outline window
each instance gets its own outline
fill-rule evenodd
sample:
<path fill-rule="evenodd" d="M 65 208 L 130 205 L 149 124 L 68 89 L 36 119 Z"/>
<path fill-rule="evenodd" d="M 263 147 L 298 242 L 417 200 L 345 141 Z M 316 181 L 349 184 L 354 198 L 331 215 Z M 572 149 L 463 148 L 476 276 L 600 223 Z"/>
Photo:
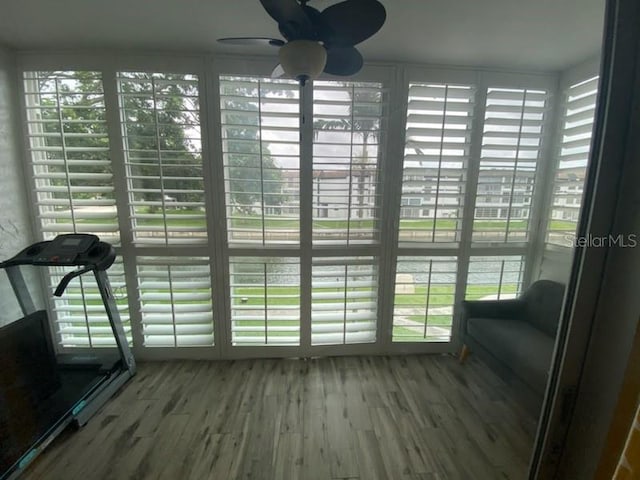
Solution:
<path fill-rule="evenodd" d="M 529 224 L 536 193 L 537 174 L 550 107 L 552 78 L 520 75 L 513 89 L 490 80 L 513 77 L 469 72 L 448 73 L 408 69 L 409 85 L 397 85 L 394 69 L 379 65 L 364 69 L 358 81 L 322 80 L 309 83 L 305 91 L 314 102 L 303 102 L 298 82 L 251 75 L 252 61 L 219 60 L 215 73 L 202 62 L 183 59 L 167 70 L 106 68 L 89 71 L 33 71 L 24 73 L 27 132 L 39 236 L 47 238 L 66 232 L 91 232 L 116 245 L 118 260 L 109 272 L 129 339 L 138 351 L 157 359 L 170 349 L 184 349 L 185 355 L 207 357 L 268 349 L 272 354 L 311 355 L 322 352 L 368 351 L 403 350 L 402 342 L 448 344 L 453 338 L 456 301 L 462 298 L 508 298 L 521 291 L 528 243 L 539 239 Z M 593 107 L 593 86 L 574 84 L 568 98 L 550 230 L 575 222 L 581 199 L 588 111 Z M 83 278 L 69 288 L 69 296 L 52 302 L 58 342 L 65 348 L 106 346 L 114 344 L 91 278 Z M 406 124 L 387 124 L 397 89 L 407 90 Z M 200 96 L 203 85 L 218 85 L 207 102 Z M 48 283 L 55 284 L 61 273 L 52 268 Z M 404 134 L 404 152 L 397 143 Z M 385 311 L 393 318 L 378 318 Z"/>
<path fill-rule="evenodd" d="M 318 244 L 347 244 L 370 243 L 378 240 L 380 211 L 379 149 L 381 140 L 385 96 L 381 83 L 363 83 L 316 81 L 314 85 L 314 112 L 313 123 L 314 129 L 313 160 L 313 243 Z"/>
<path fill-rule="evenodd" d="M 312 306 L 311 333 L 312 345 L 324 345 L 358 343 L 371 343 L 376 341 L 378 285 L 378 259 L 371 257 L 355 257 L 327 258 L 322 257 L 313 259 L 312 274 Z"/>
<path fill-rule="evenodd" d="M 533 196 L 535 177 L 541 153 L 541 145 L 547 105 L 547 93 L 541 90 L 489 88 L 487 94 L 478 183 L 478 191 L 494 191 L 501 192 L 502 198 L 507 200 L 508 208 L 495 220 L 488 221 L 489 216 L 476 213 L 473 231 L 473 242 L 521 242 L 529 240 L 529 218 L 516 209 Z M 479 200 L 476 205 L 477 210 L 488 206 Z"/>
<path fill-rule="evenodd" d="M 299 95 L 297 82 L 251 77 L 220 76 L 220 106 L 222 130 L 222 145 L 226 198 L 228 240 L 230 244 L 260 245 L 277 244 L 298 244 L 300 236 L 299 112 Z"/>
<path fill-rule="evenodd" d="M 78 232 L 96 234 L 106 241 L 116 244 L 120 242 L 114 190 L 113 173 L 107 127 L 102 78 L 100 72 L 84 71 L 40 71 L 24 73 L 25 104 L 30 161 L 36 193 L 35 207 L 42 237 L 49 240 L 59 234 Z M 52 297 L 53 310 L 51 316 L 58 344 L 62 347 L 115 347 L 115 341 L 95 279 L 88 274 L 71 282 L 63 297 Z M 131 331 L 122 262 L 120 257 L 110 270 L 110 279 L 127 338 L 131 341 Z M 69 268 L 53 267 L 48 269 L 47 282 L 52 293 Z"/>
<path fill-rule="evenodd" d="M 393 320 L 393 341 L 409 341 L 448 342 L 451 337 L 454 299 L 455 293 L 457 262 L 456 257 L 417 257 L 401 256 L 397 261 L 395 280 L 395 290 Z"/>
<path fill-rule="evenodd" d="M 562 124 L 562 134 L 560 142 L 560 153 L 554 180 L 554 191 L 546 237 L 547 243 L 564 246 L 574 244 L 573 238 L 575 234 L 581 207 L 584 181 L 591 148 L 591 141 L 597 97 L 598 77 L 596 76 L 570 86 L 565 93 L 565 105 Z"/>
<path fill-rule="evenodd" d="M 119 243 L 119 235 L 111 158 L 101 73 L 89 71 L 40 71 L 24 73 L 25 100 L 30 161 L 36 190 L 36 208 L 38 220 L 43 237 L 49 239 L 59 234 L 76 232 L 93 233 L 112 243 Z"/>
<path fill-rule="evenodd" d="M 403 167 L 403 199 L 412 196 L 417 192 L 426 192 L 422 205 L 428 205 L 430 209 L 402 209 L 398 236 L 401 242 L 458 242 L 460 233 L 465 179 L 469 158 L 469 144 L 473 111 L 474 89 L 469 86 L 448 85 L 421 83 L 411 83 L 409 87 L 409 99 L 406 129 L 405 157 Z"/>
<path fill-rule="evenodd" d="M 209 259 L 204 257 L 160 257 L 140 256 L 137 260 L 138 289 L 142 319 L 144 347 L 179 347 L 212 346 L 214 341 L 211 278 Z"/>
<path fill-rule="evenodd" d="M 521 292 L 525 262 L 524 257 L 519 255 L 498 255 L 494 256 L 474 256 L 470 258 L 466 290 L 466 300 L 500 299 L 514 298 Z"/>
<path fill-rule="evenodd" d="M 300 270 L 299 259 L 266 257 L 267 258 L 233 257 L 230 261 L 231 289 L 231 323 L 232 345 L 300 345 Z"/>
<path fill-rule="evenodd" d="M 198 78 L 193 75 L 124 72 L 118 74 L 118 81 L 124 149 L 129 187 L 130 212 L 134 242 L 144 244 L 206 243 L 206 223 L 201 139 L 199 113 L 199 95 Z"/>

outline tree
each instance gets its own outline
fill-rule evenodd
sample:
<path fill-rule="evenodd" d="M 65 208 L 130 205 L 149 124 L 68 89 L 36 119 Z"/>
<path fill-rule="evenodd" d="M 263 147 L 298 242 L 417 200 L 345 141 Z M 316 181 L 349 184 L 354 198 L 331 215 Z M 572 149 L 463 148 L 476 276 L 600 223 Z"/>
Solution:
<path fill-rule="evenodd" d="M 351 132 L 362 137 L 363 150 L 361 155 L 350 161 L 357 166 L 357 178 L 358 201 L 357 218 L 363 218 L 364 202 L 366 186 L 366 178 L 368 173 L 369 153 L 368 149 L 370 141 L 378 141 L 380 130 L 381 105 L 382 93 L 378 90 L 359 83 L 344 84 L 347 89 L 350 101 L 348 118 L 342 118 L 335 120 L 326 120 L 322 119 L 314 121 L 314 129 L 316 138 L 320 130 L 329 130 Z M 348 88 L 351 84 L 352 88 Z"/>
<path fill-rule="evenodd" d="M 190 130 L 199 130 L 200 126 L 197 84 L 188 81 L 188 76 L 169 74 L 126 73 L 126 78 L 120 82 L 122 116 L 125 128 L 127 148 L 131 175 L 136 177 L 133 185 L 142 190 L 142 200 L 153 202 L 152 211 L 168 199 L 190 206 L 194 206 L 204 201 L 202 159 L 199 144 L 195 145 L 185 134 Z"/>
<path fill-rule="evenodd" d="M 91 174 L 112 174 L 109 161 L 108 140 L 104 115 L 104 104 L 102 96 L 102 85 L 99 75 L 92 72 L 40 72 L 38 76 L 38 98 L 40 121 L 36 126 L 42 128 L 42 136 L 35 134 L 34 141 L 41 141 L 46 147 L 46 155 L 49 162 L 48 172 L 53 175 L 50 181 L 54 186 L 66 186 L 68 181 L 70 187 L 108 186 L 112 183 L 97 178 L 89 179 Z M 74 191 L 70 201 L 90 198 L 93 194 L 87 191 Z M 51 193 L 56 198 L 67 198 L 68 191 Z M 89 160 L 98 162 L 92 166 Z"/>
<path fill-rule="evenodd" d="M 152 203 L 151 210 L 156 210 L 163 202 L 162 192 L 169 189 L 178 203 L 202 203 L 202 159 L 197 148 L 185 137 L 185 130 L 199 126 L 197 115 L 197 86 L 184 81 L 184 75 L 127 73 L 120 83 L 122 109 L 127 151 L 133 186 L 143 191 L 137 199 Z M 39 88 L 40 96 L 40 110 L 45 132 L 46 146 L 64 149 L 67 163 L 59 165 L 50 165 L 49 171 L 62 174 L 63 178 L 52 180 L 57 184 L 66 186 L 67 180 L 72 186 L 111 186 L 110 181 L 90 179 L 87 174 L 112 174 L 101 75 L 94 72 L 79 71 L 75 72 L 45 72 L 40 74 Z M 75 193 L 73 198 L 89 198 L 94 192 Z M 79 173 L 79 177 L 66 179 L 66 173 Z M 50 149 L 47 154 L 51 161 L 54 154 Z M 98 161 L 94 166 L 87 160 Z M 156 179 L 163 176 L 162 182 Z"/>

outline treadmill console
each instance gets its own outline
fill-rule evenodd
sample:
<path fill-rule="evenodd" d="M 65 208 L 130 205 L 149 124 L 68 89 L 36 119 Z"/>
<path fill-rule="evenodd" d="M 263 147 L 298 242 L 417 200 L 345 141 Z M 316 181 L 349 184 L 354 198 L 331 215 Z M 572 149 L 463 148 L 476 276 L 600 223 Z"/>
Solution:
<path fill-rule="evenodd" d="M 48 265 L 52 264 L 69 265 L 77 265 L 77 261 L 79 256 L 87 254 L 91 249 L 99 243 L 99 239 L 96 235 L 82 234 L 67 234 L 65 235 L 60 235 L 46 244 L 39 252 L 33 260 L 33 264 L 43 264 Z"/>
<path fill-rule="evenodd" d="M 7 267 L 15 265 L 64 266 L 80 266 L 94 268 L 98 270 L 107 270 L 115 260 L 115 250 L 109 243 L 103 242 L 96 235 L 75 233 L 60 235 L 49 241 L 38 242 L 25 249 L 12 258 L 1 263 L 0 267 Z"/>

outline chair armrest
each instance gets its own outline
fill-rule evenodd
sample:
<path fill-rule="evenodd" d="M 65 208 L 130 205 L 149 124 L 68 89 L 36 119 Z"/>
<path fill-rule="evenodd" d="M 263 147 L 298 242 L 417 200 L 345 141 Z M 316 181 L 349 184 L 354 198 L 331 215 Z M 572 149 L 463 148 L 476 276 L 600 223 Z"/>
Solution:
<path fill-rule="evenodd" d="M 521 299 L 510 299 L 508 300 L 476 300 L 472 301 L 464 300 L 461 304 L 461 330 L 464 335 L 466 332 L 467 318 L 492 318 L 505 319 L 524 318 L 525 314 L 525 302 Z"/>

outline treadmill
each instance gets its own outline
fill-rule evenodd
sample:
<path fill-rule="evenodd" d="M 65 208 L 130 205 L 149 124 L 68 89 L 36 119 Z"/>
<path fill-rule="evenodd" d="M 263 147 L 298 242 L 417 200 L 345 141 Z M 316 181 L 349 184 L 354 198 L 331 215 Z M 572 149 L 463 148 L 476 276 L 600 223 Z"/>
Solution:
<path fill-rule="evenodd" d="M 0 263 L 0 269 L 4 269 L 24 318 L 18 320 L 0 328 L 0 480 L 12 480 L 18 477 L 37 455 L 45 448 L 69 425 L 83 426 L 136 372 L 136 363 L 128 344 L 106 271 L 114 263 L 116 255 L 113 246 L 90 234 L 66 234 L 49 241 L 38 242 L 24 249 L 12 258 Z M 46 310 L 37 310 L 20 267 L 26 265 L 46 267 L 51 266 L 79 267 L 65 274 L 53 294 L 61 297 L 70 281 L 83 274 L 93 273 L 118 348 L 93 349 L 90 353 L 56 353 Z"/>

